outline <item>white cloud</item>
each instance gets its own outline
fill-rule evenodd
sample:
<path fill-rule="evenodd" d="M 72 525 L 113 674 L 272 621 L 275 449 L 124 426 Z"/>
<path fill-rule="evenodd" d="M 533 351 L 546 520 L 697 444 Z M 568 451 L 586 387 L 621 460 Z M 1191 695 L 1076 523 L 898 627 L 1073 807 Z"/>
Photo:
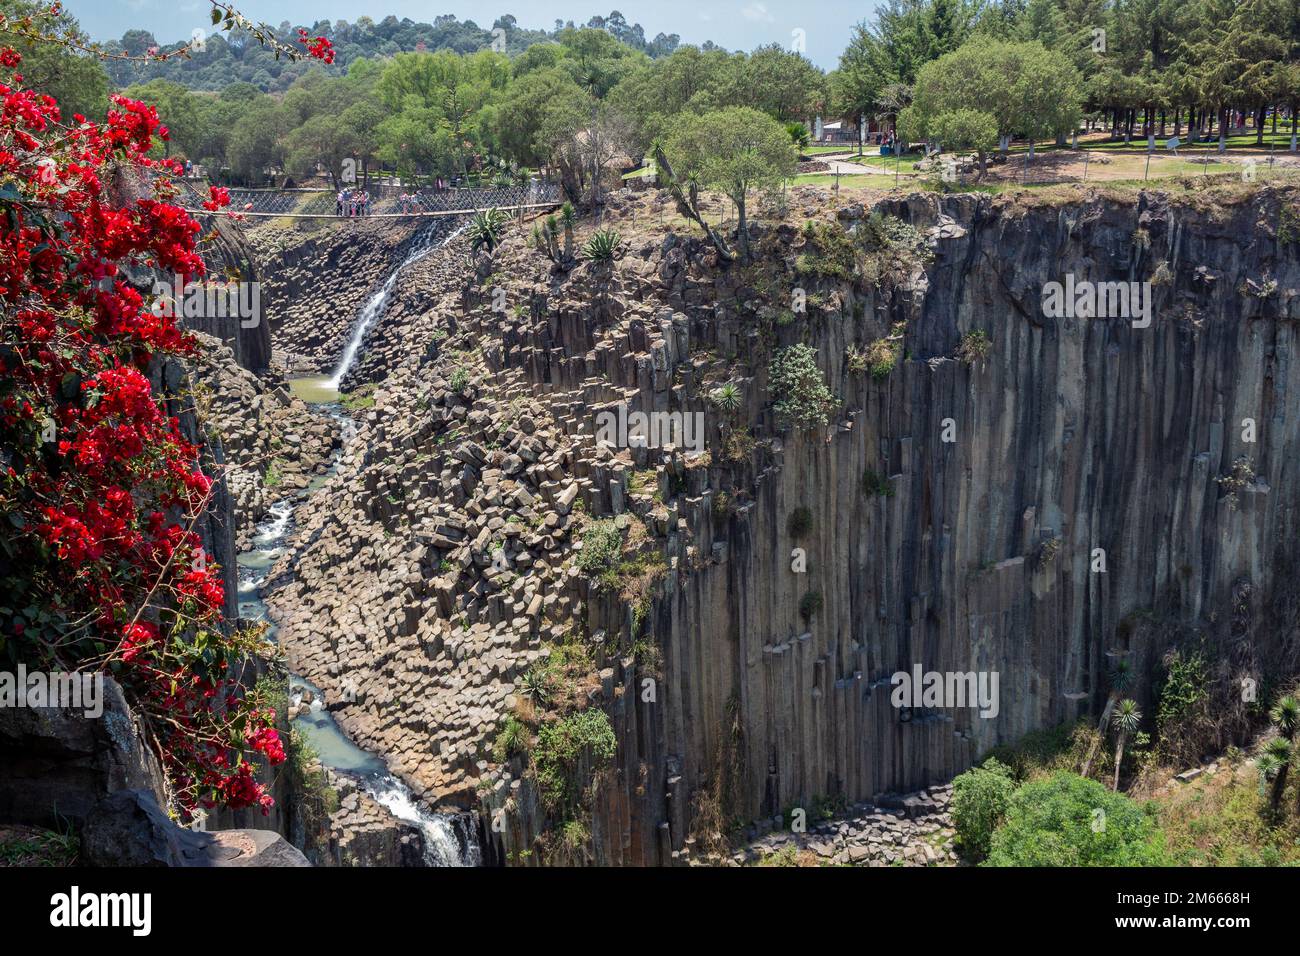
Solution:
<path fill-rule="evenodd" d="M 773 14 L 769 11 L 764 3 L 758 2 L 744 7 L 741 12 L 743 17 L 747 20 L 754 22 L 776 22 Z"/>

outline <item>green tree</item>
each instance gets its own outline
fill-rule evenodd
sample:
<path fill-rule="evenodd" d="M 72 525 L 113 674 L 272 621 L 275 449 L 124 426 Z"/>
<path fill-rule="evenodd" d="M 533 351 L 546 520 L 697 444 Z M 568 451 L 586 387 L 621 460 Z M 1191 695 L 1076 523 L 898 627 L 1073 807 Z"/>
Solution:
<path fill-rule="evenodd" d="M 937 116 L 930 128 L 931 135 L 948 149 L 976 151 L 982 179 L 987 169 L 987 156 L 998 146 L 998 132 L 996 120 L 992 114 L 972 109 L 956 109 L 943 112 Z"/>
<path fill-rule="evenodd" d="M 2 45 L 13 47 L 22 57 L 21 72 L 24 77 L 24 85 L 54 97 L 57 101 L 64 121 L 70 122 L 76 113 L 94 120 L 103 118 L 108 106 L 108 78 L 98 59 L 77 53 L 60 44 L 22 39 L 7 33 Z M 51 5 L 30 0 L 0 0 L 0 13 L 10 19 L 21 19 Z M 79 26 L 75 18 L 63 11 L 50 25 L 62 34 L 79 33 Z"/>
<path fill-rule="evenodd" d="M 376 126 L 377 156 L 384 163 L 393 165 L 402 176 L 413 178 L 420 175 L 449 174 L 456 166 L 458 155 L 455 142 L 449 129 L 441 121 L 440 112 L 429 108 L 410 108 L 385 118 Z"/>
<path fill-rule="evenodd" d="M 918 76 L 912 103 L 899 117 L 900 135 L 907 139 L 936 139 L 938 130 L 959 130 L 980 141 L 990 119 L 1005 144 L 1013 134 L 1025 135 L 1032 141 L 1045 135 L 1073 130 L 1081 114 L 1082 91 L 1078 73 L 1064 56 L 1049 51 L 1037 42 L 1018 43 L 977 36 L 957 50 L 923 66 Z M 978 121 L 969 115 L 959 122 L 944 115 L 959 110 L 986 115 Z"/>
<path fill-rule="evenodd" d="M 964 851 L 973 859 L 981 859 L 988 854 L 993 834 L 1005 813 L 1016 786 L 1011 768 L 991 757 L 981 765 L 959 775 L 953 780 L 952 815 L 955 828 Z"/>
<path fill-rule="evenodd" d="M 992 837 L 986 866 L 1160 866 L 1172 863 L 1163 836 L 1150 812 L 1122 794 L 1108 792 L 1103 785 L 1062 770 L 1045 780 L 1029 782 L 1018 789 L 1009 800 L 1003 821 Z"/>
<path fill-rule="evenodd" d="M 557 116 L 589 115 L 590 105 L 586 95 L 567 71 L 556 68 L 533 70 L 517 77 L 496 101 L 485 106 L 478 115 L 476 125 L 480 141 L 488 145 L 495 154 L 505 157 L 522 166 L 535 167 L 545 165 L 550 159 L 550 146 L 543 136 L 543 131 L 553 125 Z"/>
<path fill-rule="evenodd" d="M 734 107 L 697 116 L 682 116 L 667 143 L 666 152 L 677 174 L 723 192 L 737 207 L 738 233 L 742 257 L 749 257 L 746 199 L 752 190 L 773 190 L 794 173 L 797 163 L 797 152 L 784 128 L 769 115 L 750 108 Z"/>
<path fill-rule="evenodd" d="M 237 180 L 249 184 L 260 184 L 264 168 L 277 162 L 281 152 L 278 144 L 282 125 L 280 108 L 268 97 L 264 97 L 250 104 L 241 114 L 230 133 L 226 155 L 228 164 Z"/>
<path fill-rule="evenodd" d="M 734 62 L 738 72 L 734 80 L 737 86 L 729 105 L 743 105 L 759 110 L 780 121 L 807 119 L 823 110 L 827 101 L 827 84 L 824 75 L 806 58 L 777 44 L 759 47 L 750 56 L 737 58 Z"/>
<path fill-rule="evenodd" d="M 188 157 L 197 156 L 204 134 L 204 123 L 206 119 L 198 97 L 179 84 L 161 79 L 155 79 L 146 84 L 128 87 L 122 95 L 148 103 L 156 108 L 160 119 L 169 130 L 169 139 L 164 143 L 163 154 L 170 157 L 175 150 Z"/>

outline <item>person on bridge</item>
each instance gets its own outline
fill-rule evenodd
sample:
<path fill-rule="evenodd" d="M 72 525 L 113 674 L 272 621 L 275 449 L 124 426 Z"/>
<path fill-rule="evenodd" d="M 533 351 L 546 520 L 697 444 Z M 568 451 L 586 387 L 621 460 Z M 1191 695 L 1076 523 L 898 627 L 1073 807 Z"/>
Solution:
<path fill-rule="evenodd" d="M 336 216 L 342 217 L 344 212 L 345 195 L 345 191 L 341 190 L 337 193 L 336 202 Z"/>

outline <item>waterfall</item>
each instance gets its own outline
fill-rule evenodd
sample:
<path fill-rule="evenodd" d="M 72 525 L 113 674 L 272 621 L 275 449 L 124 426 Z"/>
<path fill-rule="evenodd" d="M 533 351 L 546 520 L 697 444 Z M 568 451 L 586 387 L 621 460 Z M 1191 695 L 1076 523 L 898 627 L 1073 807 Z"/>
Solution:
<path fill-rule="evenodd" d="M 466 827 L 460 818 L 445 814 L 430 813 L 416 804 L 409 790 L 393 776 L 386 774 L 367 781 L 365 789 L 370 796 L 398 819 L 414 824 L 422 833 L 424 845 L 423 851 L 426 865 L 436 867 L 471 867 L 480 865 L 480 855 L 475 833 L 457 833 L 458 823 L 462 832 Z"/>
<path fill-rule="evenodd" d="M 440 242 L 433 240 L 439 228 L 435 225 L 417 240 L 411 253 L 390 275 L 381 287 L 375 292 L 362 309 L 349 341 L 336 368 L 325 384 L 329 387 L 338 389 L 343 379 L 353 366 L 365 336 L 376 320 L 382 316 L 386 308 L 388 300 L 399 277 L 407 268 L 424 258 L 434 250 L 445 247 L 464 231 L 465 225 L 458 228 Z"/>

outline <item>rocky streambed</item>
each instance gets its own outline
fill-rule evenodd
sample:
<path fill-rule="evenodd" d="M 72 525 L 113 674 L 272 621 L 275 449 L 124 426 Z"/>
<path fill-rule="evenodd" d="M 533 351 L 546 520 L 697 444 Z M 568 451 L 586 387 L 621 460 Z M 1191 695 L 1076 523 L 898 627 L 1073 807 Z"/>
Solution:
<path fill-rule="evenodd" d="M 336 381 L 353 365 L 370 324 L 382 313 L 388 296 L 402 269 L 435 249 L 453 230 L 436 228 L 420 240 L 360 309 L 333 377 L 294 379 L 275 373 L 256 377 L 234 364 L 229 350 L 209 341 L 208 384 L 214 413 L 224 423 L 233 465 L 226 474 L 242 520 L 238 534 L 239 617 L 248 622 L 268 622 L 268 638 L 278 641 L 277 626 L 271 622 L 263 595 L 276 564 L 291 556 L 300 514 L 313 508 L 319 491 L 335 473 L 357 431 L 341 400 Z M 320 688 L 298 674 L 291 674 L 289 706 L 292 724 L 316 754 L 327 785 L 337 797 L 337 808 L 330 814 L 328 839 L 315 855 L 317 865 L 477 866 L 481 855 L 474 815 L 435 812 L 420 803 L 380 757 L 357 746 L 336 724 Z"/>

